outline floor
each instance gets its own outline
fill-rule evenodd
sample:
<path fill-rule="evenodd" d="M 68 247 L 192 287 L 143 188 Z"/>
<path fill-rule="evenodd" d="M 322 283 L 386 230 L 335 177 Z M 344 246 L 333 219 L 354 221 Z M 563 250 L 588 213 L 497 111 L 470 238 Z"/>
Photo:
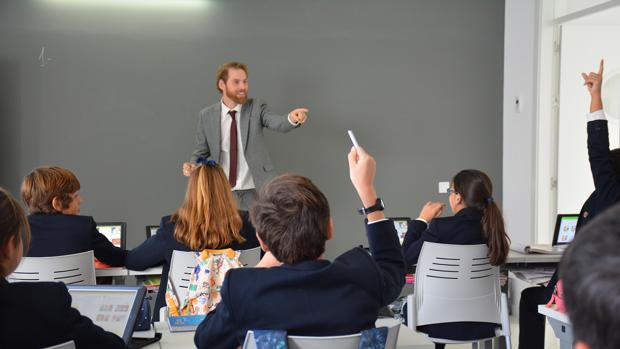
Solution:
<path fill-rule="evenodd" d="M 559 340 L 555 336 L 551 327 L 547 322 L 545 333 L 545 349 L 559 349 Z M 519 328 L 518 323 L 518 318 L 512 316 L 510 317 L 511 327 L 511 339 L 512 349 L 518 349 Z M 447 345 L 445 349 L 470 349 L 472 345 L 468 344 L 462 344 L 458 345 Z"/>

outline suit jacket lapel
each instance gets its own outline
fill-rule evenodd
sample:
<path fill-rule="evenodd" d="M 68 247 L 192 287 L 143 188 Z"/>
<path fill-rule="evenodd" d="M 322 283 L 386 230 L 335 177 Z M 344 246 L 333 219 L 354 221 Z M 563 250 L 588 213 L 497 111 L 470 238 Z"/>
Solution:
<path fill-rule="evenodd" d="M 221 144 L 221 102 L 218 102 L 213 114 L 208 119 L 209 123 L 207 129 L 207 139 L 210 140 L 209 145 L 211 152 L 211 158 L 215 160 L 218 164 L 220 160 Z"/>
<path fill-rule="evenodd" d="M 240 129 L 242 140 L 243 149 L 244 153 L 247 151 L 249 132 L 250 115 L 251 113 L 250 103 L 244 103 L 241 110 Z"/>

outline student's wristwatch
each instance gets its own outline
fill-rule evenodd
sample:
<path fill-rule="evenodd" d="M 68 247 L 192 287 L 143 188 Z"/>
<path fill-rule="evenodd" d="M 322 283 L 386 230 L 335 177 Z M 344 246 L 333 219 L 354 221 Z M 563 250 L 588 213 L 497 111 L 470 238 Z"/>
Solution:
<path fill-rule="evenodd" d="M 383 201 L 379 198 L 378 197 L 375 203 L 375 204 L 369 207 L 363 208 L 358 209 L 358 213 L 361 215 L 367 215 L 373 212 L 379 211 L 383 211 L 385 207 Z"/>

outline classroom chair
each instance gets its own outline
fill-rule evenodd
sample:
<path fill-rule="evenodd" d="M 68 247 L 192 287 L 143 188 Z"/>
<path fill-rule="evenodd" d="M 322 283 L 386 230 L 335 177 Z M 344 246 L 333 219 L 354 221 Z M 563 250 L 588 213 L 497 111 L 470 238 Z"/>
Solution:
<path fill-rule="evenodd" d="M 467 341 L 457 341 L 439 338 L 429 338 L 432 342 L 449 344 L 464 343 L 472 343 L 472 348 L 478 348 L 478 342 L 482 342 L 483 348 L 488 347 L 501 336 L 505 337 L 506 347 L 511 348 L 509 319 L 506 294 L 501 293 L 499 278 L 499 267 L 491 265 L 487 256 L 488 250 L 487 245 L 454 245 L 425 242 L 422 248 L 417 266 L 415 288 L 414 294 L 408 296 L 408 305 L 407 314 L 409 327 L 415 331 L 417 326 L 451 322 L 462 322 L 466 321 L 485 322 L 500 324 L 496 331 L 496 336 L 491 338 L 483 338 Z"/>
<path fill-rule="evenodd" d="M 62 282 L 68 285 L 96 285 L 94 261 L 94 255 L 93 250 L 69 255 L 49 257 L 23 257 L 20 264 L 14 272 L 8 276 L 8 282 L 28 282 L 49 281 Z"/>

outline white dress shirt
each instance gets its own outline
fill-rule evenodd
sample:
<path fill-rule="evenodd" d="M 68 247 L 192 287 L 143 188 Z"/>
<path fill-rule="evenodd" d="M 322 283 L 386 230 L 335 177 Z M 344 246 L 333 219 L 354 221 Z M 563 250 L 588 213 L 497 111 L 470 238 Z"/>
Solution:
<path fill-rule="evenodd" d="M 220 164 L 228 179 L 230 168 L 230 129 L 232 121 L 232 117 L 228 114 L 230 110 L 236 110 L 237 144 L 237 148 L 238 152 L 237 157 L 238 162 L 237 167 L 237 178 L 235 187 L 231 190 L 246 190 L 255 189 L 255 185 L 246 160 L 244 152 L 244 147 L 242 143 L 242 139 L 243 137 L 240 130 L 240 121 L 242 105 L 238 104 L 232 109 L 229 108 L 221 101 L 221 143 Z"/>
<path fill-rule="evenodd" d="M 604 111 L 601 109 L 594 112 L 590 113 L 589 112 L 586 116 L 588 122 L 598 120 L 606 120 L 606 117 Z"/>

